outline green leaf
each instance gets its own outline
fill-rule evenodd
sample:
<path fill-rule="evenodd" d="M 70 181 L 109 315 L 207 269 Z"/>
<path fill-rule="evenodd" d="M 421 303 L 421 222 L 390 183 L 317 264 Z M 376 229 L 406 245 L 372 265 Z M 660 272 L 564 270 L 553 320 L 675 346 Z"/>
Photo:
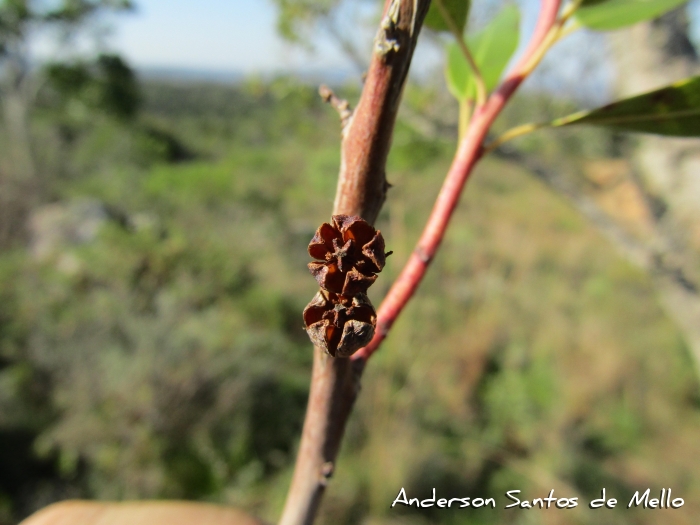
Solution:
<path fill-rule="evenodd" d="M 581 24 L 591 29 L 603 31 L 616 29 L 635 24 L 639 22 L 656 18 L 687 2 L 689 0 L 585 0 L 574 16 Z"/>
<path fill-rule="evenodd" d="M 447 46 L 447 55 L 445 75 L 448 89 L 453 96 L 459 101 L 463 101 L 473 97 L 473 94 L 470 98 L 471 91 L 469 87 L 472 73 L 470 67 L 459 48 L 456 44 L 452 43 Z"/>
<path fill-rule="evenodd" d="M 449 14 L 457 27 L 461 33 L 463 32 L 467 21 L 471 3 L 471 0 L 442 0 L 445 9 Z M 436 31 L 450 32 L 449 26 L 445 21 L 437 4 L 437 0 L 433 0 L 424 21 L 424 26 Z"/>
<path fill-rule="evenodd" d="M 672 136 L 700 137 L 700 75 L 673 84 L 661 89 L 612 103 L 591 111 L 582 111 L 556 120 L 550 123 L 554 126 L 561 126 L 579 124 L 602 126 L 624 131 L 649 133 Z"/>
<path fill-rule="evenodd" d="M 481 32 L 467 39 L 467 44 L 484 79 L 487 90 L 491 91 L 495 88 L 505 68 L 518 45 L 520 16 L 518 8 L 514 5 L 508 5 Z M 448 89 L 460 101 L 476 98 L 476 85 L 473 73 L 466 59 L 457 43 L 450 43 L 447 47 L 446 77 Z"/>

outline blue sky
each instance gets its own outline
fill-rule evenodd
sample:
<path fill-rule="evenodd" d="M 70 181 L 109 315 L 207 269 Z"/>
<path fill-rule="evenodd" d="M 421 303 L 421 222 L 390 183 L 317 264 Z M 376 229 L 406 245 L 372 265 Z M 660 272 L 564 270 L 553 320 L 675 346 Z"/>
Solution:
<path fill-rule="evenodd" d="M 138 8 L 135 13 L 118 16 L 112 20 L 113 33 L 109 41 L 112 47 L 125 55 L 129 62 L 139 68 L 157 67 L 268 73 L 281 70 L 296 70 L 304 68 L 321 69 L 338 68 L 351 69 L 351 65 L 332 39 L 322 37 L 315 41 L 314 52 L 308 52 L 283 40 L 276 32 L 276 8 L 271 0 L 134 0 Z M 424 41 L 418 48 L 413 69 L 425 72 L 440 67 L 441 54 Z M 539 0 L 519 0 L 523 13 L 524 25 L 526 29 L 534 24 Z M 369 50 L 373 34 L 365 31 L 358 37 L 358 42 Z M 495 2 L 482 2 L 476 8 Z M 358 0 L 351 0 L 348 4 L 352 6 Z"/>
<path fill-rule="evenodd" d="M 314 52 L 309 53 L 281 39 L 276 32 L 276 10 L 272 0 L 135 0 L 138 9 L 135 13 L 118 16 L 112 20 L 113 33 L 109 41 L 111 47 L 124 54 L 131 64 L 139 68 L 182 68 L 218 72 L 267 73 L 305 69 L 327 70 L 333 68 L 351 71 L 352 66 L 330 38 L 317 39 Z M 603 38 L 596 38 L 584 33 L 573 36 L 557 46 L 551 58 L 559 64 L 566 63 L 570 66 L 556 74 L 555 83 L 572 83 L 572 88 L 581 87 L 590 91 L 601 91 L 600 96 L 605 97 L 601 87 L 609 82 L 610 74 L 599 67 L 598 77 L 589 78 L 590 87 L 581 86 L 581 60 L 571 60 L 572 56 L 581 56 L 580 49 L 587 49 L 588 62 L 605 62 Z M 418 74 L 432 74 L 442 68 L 442 55 L 424 39 L 418 47 L 412 70 Z M 516 0 L 521 8 L 524 41 L 534 25 L 540 0 Z M 502 0 L 473 2 L 473 15 L 485 17 Z M 699 30 L 700 0 L 691 0 L 691 7 L 694 29 Z M 365 31 L 359 35 L 358 42 L 369 49 L 373 35 Z M 349 0 L 348 5 L 358 5 L 359 0 Z"/>
<path fill-rule="evenodd" d="M 332 43 L 324 42 L 312 56 L 282 40 L 276 33 L 276 10 L 271 2 L 264 0 L 136 0 L 138 8 L 135 13 L 121 16 L 114 21 L 114 34 L 111 40 L 112 45 L 126 56 L 137 67 L 170 67 L 249 72 L 267 72 L 282 69 L 293 69 L 310 65 L 323 68 L 338 65 L 341 55 Z"/>
<path fill-rule="evenodd" d="M 315 42 L 314 52 L 308 52 L 283 40 L 276 32 L 276 8 L 271 0 L 135 0 L 138 8 L 135 13 L 118 16 L 112 20 L 113 33 L 109 40 L 110 46 L 123 54 L 131 64 L 140 69 L 153 68 L 191 69 L 209 72 L 273 73 L 278 71 L 321 70 L 339 69 L 358 75 L 332 39 L 322 37 Z M 413 75 L 442 77 L 442 51 L 425 37 L 418 46 L 412 69 Z M 535 24 L 540 0 L 516 0 L 521 8 L 523 33 L 527 36 Z M 501 0 L 474 2 L 473 14 L 476 19 L 488 18 Z M 562 46 L 562 51 L 576 54 L 586 43 L 580 39 L 585 35 L 578 35 Z M 368 57 L 374 30 L 368 25 L 366 30 L 358 33 L 356 42 L 367 48 Z M 359 4 L 359 0 L 349 0 L 350 9 Z M 575 72 L 564 76 L 577 79 L 581 76 Z M 595 84 L 592 90 L 601 91 Z"/>

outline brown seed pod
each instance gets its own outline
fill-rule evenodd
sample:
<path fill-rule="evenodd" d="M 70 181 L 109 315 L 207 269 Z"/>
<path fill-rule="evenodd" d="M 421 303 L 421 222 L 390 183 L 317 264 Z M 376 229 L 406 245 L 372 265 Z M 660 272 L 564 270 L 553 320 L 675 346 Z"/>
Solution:
<path fill-rule="evenodd" d="M 309 270 L 323 289 L 333 293 L 350 296 L 366 292 L 376 279 L 376 275 L 383 269 L 386 259 L 384 240 L 380 232 L 358 216 L 334 215 L 330 224 L 324 223 L 319 227 L 308 247 L 309 254 L 318 261 L 308 263 Z"/>
<path fill-rule="evenodd" d="M 360 293 L 350 298 L 338 295 L 321 289 L 303 311 L 303 316 L 306 330 L 313 344 L 322 348 L 330 355 L 334 357 L 348 357 L 367 344 L 373 337 L 376 324 L 376 313 L 368 297 L 364 294 Z"/>

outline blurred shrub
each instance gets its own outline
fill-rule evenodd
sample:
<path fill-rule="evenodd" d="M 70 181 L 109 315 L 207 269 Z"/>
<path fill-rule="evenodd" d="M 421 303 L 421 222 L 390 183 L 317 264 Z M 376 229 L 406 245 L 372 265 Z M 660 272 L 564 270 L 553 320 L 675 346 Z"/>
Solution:
<path fill-rule="evenodd" d="M 102 54 L 98 56 L 94 62 L 52 63 L 45 66 L 46 85 L 44 89 L 42 105 L 65 111 L 72 104 L 80 104 L 85 106 L 84 114 L 91 112 L 102 112 L 119 119 L 127 121 L 134 118 L 139 110 L 141 99 L 140 91 L 134 71 L 117 55 Z M 73 114 L 79 110 L 74 108 Z"/>
<path fill-rule="evenodd" d="M 307 396 L 311 351 L 298 315 L 316 288 L 306 269 L 308 239 L 331 210 L 339 157 L 337 115 L 321 105 L 313 88 L 279 78 L 270 84 L 253 80 L 234 86 L 146 84 L 138 128 L 96 117 L 73 141 L 65 177 L 52 180 L 54 205 L 66 210 L 85 197 L 100 204 L 100 227 L 89 236 L 64 236 L 41 254 L 24 249 L 0 254 L 0 445 L 0 521 L 8 522 L 53 499 L 81 496 L 99 498 L 185 497 L 243 505 L 273 520 L 279 512 L 289 480 Z M 597 496 L 603 485 L 623 499 L 631 487 L 672 486 L 686 497 L 686 507 L 666 517 L 668 523 L 688 523 L 697 512 L 698 387 L 684 345 L 655 302 L 648 280 L 623 262 L 576 214 L 515 166 L 487 160 L 473 178 L 440 253 L 418 293 L 367 370 L 357 410 L 350 423 L 338 470 L 323 506 L 322 523 L 599 523 L 584 507 L 567 513 L 503 512 L 504 491 L 518 488 L 531 497 L 546 496 L 550 489 L 582 498 Z M 409 255 L 450 160 L 447 140 L 427 138 L 405 121 L 398 127 L 388 175 L 393 185 L 379 223 L 393 255 L 372 294 L 376 305 Z M 498 512 L 444 512 L 389 509 L 402 485 L 412 497 L 428 497 L 433 487 L 447 498 L 486 494 L 499 500 Z M 611 511 L 606 524 L 657 523 L 656 514 Z M 611 154 L 583 137 L 574 137 L 576 156 Z M 542 145 L 543 156 L 568 154 L 560 144 Z M 148 126 L 157 131 L 151 145 L 142 133 Z M 33 229 L 33 247 L 42 233 Z"/>

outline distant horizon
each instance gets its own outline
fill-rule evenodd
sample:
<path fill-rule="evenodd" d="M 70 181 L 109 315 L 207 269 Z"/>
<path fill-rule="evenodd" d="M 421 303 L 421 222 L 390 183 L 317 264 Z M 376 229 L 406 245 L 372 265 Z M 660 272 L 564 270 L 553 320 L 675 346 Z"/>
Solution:
<path fill-rule="evenodd" d="M 360 81 L 360 75 L 351 68 L 329 68 L 279 69 L 263 71 L 247 71 L 240 69 L 211 68 L 201 67 L 145 65 L 146 66 L 134 66 L 134 70 L 139 78 L 143 80 L 158 80 L 178 82 L 199 82 L 229 84 L 235 84 L 249 78 L 259 78 L 266 80 L 287 76 L 296 78 L 303 82 L 314 83 L 340 84 L 356 78 Z"/>
<path fill-rule="evenodd" d="M 246 73 L 275 71 L 281 68 L 290 69 L 303 68 L 307 65 L 329 67 L 345 61 L 337 43 L 325 37 L 315 39 L 316 48 L 313 52 L 288 43 L 279 34 L 276 27 L 277 11 L 272 1 L 248 2 L 241 0 L 206 0 L 196 3 L 186 0 L 136 0 L 137 8 L 133 14 L 120 15 L 112 18 L 113 31 L 108 40 L 111 47 L 123 55 L 137 68 L 182 68 L 208 70 L 240 71 Z"/>
<path fill-rule="evenodd" d="M 186 0 L 138 0 L 135 13 L 108 17 L 109 35 L 102 41 L 105 47 L 123 56 L 142 78 L 184 82 L 234 83 L 249 77 L 268 79 L 280 76 L 298 77 L 302 82 L 338 84 L 359 77 L 360 73 L 340 48 L 337 41 L 321 30 L 315 33 L 312 49 L 285 41 L 277 31 L 277 10 L 272 0 L 260 2 L 246 2 L 242 0 L 204 0 L 196 4 Z M 614 84 L 615 70 L 606 59 L 604 34 L 581 31 L 556 46 L 540 70 L 547 71 L 547 61 L 565 63 L 566 67 L 549 70 L 548 74 L 538 73 L 525 84 L 524 89 L 532 87 L 550 92 L 567 91 L 589 104 L 598 105 L 608 100 Z M 417 48 L 410 74 L 415 79 L 430 79 L 442 77 L 443 52 L 435 39 L 423 39 Z M 522 15 L 521 30 L 524 41 L 534 27 L 538 9 L 538 0 L 517 0 Z M 691 0 L 688 9 L 692 32 L 696 41 L 700 40 L 700 0 Z M 45 38 L 35 47 L 38 60 L 50 60 L 56 51 L 55 41 Z M 361 49 L 372 44 L 366 28 L 354 37 Z M 580 56 L 576 51 L 582 48 L 588 49 L 588 56 Z"/>
<path fill-rule="evenodd" d="M 114 20 L 114 31 L 109 40 L 110 47 L 124 56 L 143 78 L 176 81 L 198 81 L 220 83 L 234 83 L 251 76 L 266 79 L 282 76 L 296 77 L 305 82 L 337 84 L 360 77 L 360 72 L 340 48 L 337 41 L 322 30 L 317 31 L 311 49 L 285 41 L 277 31 L 277 10 L 272 0 L 252 3 L 241 0 L 204 0 L 196 5 L 186 0 L 137 0 L 138 11 L 132 15 L 121 16 Z M 582 92 L 581 97 L 595 104 L 606 102 L 614 73 L 603 66 L 582 75 L 580 60 L 566 61 L 569 65 L 557 79 L 544 79 L 539 74 L 523 87 L 555 91 L 565 85 L 567 89 Z M 427 80 L 441 78 L 444 59 L 441 47 L 435 39 L 422 39 L 417 48 L 410 74 L 413 78 Z M 583 31 L 557 46 L 549 60 L 572 56 L 583 46 L 593 52 L 592 63 L 604 59 L 605 53 L 601 49 L 601 38 Z M 523 40 L 534 30 L 539 4 L 538 0 L 517 0 L 522 15 L 521 28 Z M 371 29 L 365 28 L 355 36 L 360 49 L 371 45 Z M 347 4 L 354 10 L 360 4 Z M 599 43 L 592 45 L 589 37 Z M 697 5 L 700 0 L 692 0 Z"/>

